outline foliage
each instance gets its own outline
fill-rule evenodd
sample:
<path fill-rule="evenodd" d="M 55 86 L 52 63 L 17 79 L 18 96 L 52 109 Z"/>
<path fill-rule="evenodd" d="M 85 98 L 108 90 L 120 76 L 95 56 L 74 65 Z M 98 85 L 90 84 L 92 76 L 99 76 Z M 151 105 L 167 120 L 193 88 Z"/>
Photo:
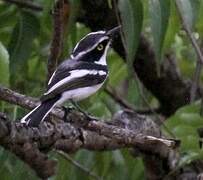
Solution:
<path fill-rule="evenodd" d="M 6 48 L 5 48 L 1 42 L 0 43 L 0 65 L 1 69 L 0 76 L 0 83 L 5 85 L 9 85 L 9 55 Z"/>
<path fill-rule="evenodd" d="M 151 17 L 151 24 L 152 34 L 154 42 L 155 49 L 156 55 L 158 60 L 161 60 L 162 58 L 161 56 L 163 44 L 167 28 L 170 14 L 170 0 L 162 1 L 164 0 L 151 0 L 153 1 L 149 1 L 149 13 Z"/>
<path fill-rule="evenodd" d="M 117 90 L 122 97 L 132 104 L 139 108 L 148 108 L 140 95 L 140 90 L 137 83 L 134 79 L 128 75 L 136 52 L 141 32 L 147 36 L 151 41 L 157 56 L 157 63 L 160 65 L 165 54 L 173 52 L 177 59 L 177 63 L 184 78 L 190 78 L 193 76 L 196 62 L 196 56 L 187 36 L 181 28 L 181 23 L 174 1 L 166 0 L 119 0 L 119 12 L 120 10 L 128 58 L 128 66 L 112 49 L 108 56 L 110 71 L 110 76 L 105 86 L 110 86 Z M 45 88 L 47 59 L 49 54 L 50 43 L 52 38 L 52 25 L 50 11 L 53 6 L 53 1 L 48 1 L 36 0 L 35 2 L 44 7 L 43 12 L 34 12 L 28 9 L 22 9 L 17 6 L 0 2 L 0 84 L 12 87 L 19 91 L 31 96 L 39 97 L 43 92 Z M 76 160 L 99 176 L 107 180 L 120 179 L 144 179 L 144 171 L 141 159 L 133 159 L 127 150 L 97 153 L 82 150 L 71 156 Z M 202 127 L 203 119 L 199 113 L 201 104 L 197 102 L 194 104 L 180 108 L 173 116 L 166 120 L 165 125 L 174 133 L 176 137 L 181 139 L 181 158 L 180 167 L 184 164 L 203 157 L 203 153 L 198 146 L 199 140 L 196 129 Z M 24 176 L 28 179 L 37 179 L 34 173 L 24 164 L 18 159 L 11 154 L 0 148 L 0 179 L 23 179 Z M 89 112 L 97 116 L 108 118 L 116 111 L 121 108 L 105 91 L 101 91 L 90 98 L 81 102 L 81 106 Z M 203 23 L 202 19 L 203 7 L 203 0 L 187 0 L 182 2 L 181 10 L 185 17 L 188 25 L 194 31 L 198 41 L 201 41 L 203 34 Z M 89 179 L 91 178 L 58 155 L 52 152 L 49 157 L 56 159 L 59 164 L 56 176 L 49 179 Z M 72 26 L 67 28 L 68 32 L 66 35 L 64 49 L 62 55 L 64 58 L 68 57 L 72 49 L 78 40 L 90 31 L 87 27 L 74 21 L 75 13 L 71 22 Z M 0 107 L 1 111 L 6 112 L 12 117 L 21 118 L 26 112 L 20 108 L 1 102 Z M 150 105 L 159 106 L 154 96 L 147 92 L 145 96 Z M 109 11 L 111 11 L 112 2 L 108 0 L 109 7 Z"/>
<path fill-rule="evenodd" d="M 142 27 L 143 17 L 143 8 L 142 4 L 140 0 L 131 0 L 123 1 L 125 0 L 120 0 L 118 4 L 119 9 L 121 14 L 121 22 L 123 29 L 123 33 L 124 37 L 123 40 L 126 45 L 125 48 L 127 54 L 127 58 L 129 69 L 132 70 L 131 68 L 133 63 L 133 61 L 136 51 L 138 44 L 141 31 Z M 125 20 L 128 19 L 128 21 Z M 133 42 L 132 40 L 133 38 Z"/>
<path fill-rule="evenodd" d="M 203 117 L 199 114 L 201 106 L 200 102 L 195 102 L 194 104 L 188 105 L 181 108 L 171 117 L 169 118 L 165 124 L 173 133 L 177 138 L 181 140 L 181 149 L 180 147 L 181 153 L 181 160 L 179 164 L 181 166 L 192 161 L 196 159 L 202 159 L 203 157 L 203 151 L 200 147 L 200 139 L 198 133 L 198 128 L 201 128 L 203 123 Z"/>

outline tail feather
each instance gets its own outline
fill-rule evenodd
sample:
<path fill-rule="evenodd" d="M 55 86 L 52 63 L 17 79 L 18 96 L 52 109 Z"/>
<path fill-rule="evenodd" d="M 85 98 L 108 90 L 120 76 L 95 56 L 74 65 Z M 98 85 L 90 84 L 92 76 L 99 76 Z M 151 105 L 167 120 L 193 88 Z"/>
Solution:
<path fill-rule="evenodd" d="M 26 124 L 29 126 L 33 127 L 37 127 L 46 117 L 56 104 L 56 102 L 57 102 L 59 98 L 53 98 L 55 99 L 48 100 L 43 102 L 29 113 L 21 119 L 21 123 L 25 123 Z"/>

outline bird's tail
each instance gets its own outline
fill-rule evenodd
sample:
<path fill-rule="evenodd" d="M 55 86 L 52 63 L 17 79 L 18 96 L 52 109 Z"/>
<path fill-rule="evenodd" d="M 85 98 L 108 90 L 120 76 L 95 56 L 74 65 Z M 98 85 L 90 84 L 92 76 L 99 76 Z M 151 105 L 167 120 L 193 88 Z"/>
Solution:
<path fill-rule="evenodd" d="M 24 123 L 28 125 L 29 126 L 33 127 L 37 127 L 46 117 L 56 104 L 56 103 L 58 100 L 58 98 L 52 98 L 54 99 L 50 99 L 43 102 L 34 109 L 21 119 L 21 123 Z"/>

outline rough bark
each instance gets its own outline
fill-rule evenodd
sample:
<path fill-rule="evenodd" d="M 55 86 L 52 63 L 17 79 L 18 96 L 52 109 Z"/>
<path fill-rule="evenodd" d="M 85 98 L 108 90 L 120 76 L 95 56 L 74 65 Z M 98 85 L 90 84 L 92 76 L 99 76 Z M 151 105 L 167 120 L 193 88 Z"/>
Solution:
<path fill-rule="evenodd" d="M 141 152 L 148 153 L 155 155 L 166 160 L 170 151 L 174 151 L 173 148 L 177 147 L 179 141 L 162 138 L 159 129 L 151 119 L 137 115 L 132 112 L 120 112 L 115 115 L 113 120 L 109 123 L 100 122 L 93 119 L 90 121 L 81 114 L 71 112 L 67 117 L 68 122 L 59 121 L 54 123 L 45 122 L 40 124 L 39 128 L 31 128 L 19 123 L 10 121 L 4 114 L 0 113 L 0 144 L 6 149 L 14 153 L 18 157 L 29 165 L 36 173 L 40 178 L 46 178 L 55 174 L 56 162 L 48 159 L 46 153 L 54 149 L 63 151 L 67 153 L 72 153 L 82 148 L 90 150 L 98 150 L 96 151 L 111 150 L 129 147 L 135 148 Z M 123 117 L 128 121 L 122 121 Z"/>

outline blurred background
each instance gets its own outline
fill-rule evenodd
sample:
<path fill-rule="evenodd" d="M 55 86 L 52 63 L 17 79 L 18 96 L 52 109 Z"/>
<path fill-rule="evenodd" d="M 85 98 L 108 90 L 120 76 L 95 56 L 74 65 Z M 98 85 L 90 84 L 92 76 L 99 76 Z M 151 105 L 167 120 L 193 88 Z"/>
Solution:
<path fill-rule="evenodd" d="M 168 136 L 172 134 L 182 142 L 180 149 L 181 158 L 177 168 L 190 164 L 203 158 L 203 152 L 199 145 L 200 138 L 197 129 L 203 128 L 203 120 L 201 113 L 202 106 L 200 88 L 203 80 L 200 59 L 191 43 L 189 35 L 193 37 L 202 51 L 203 47 L 203 0 L 142 0 L 118 0 L 88 1 L 70 0 L 66 10 L 68 15 L 64 17 L 63 47 L 59 59 L 59 63 L 67 58 L 76 44 L 83 36 L 92 31 L 106 29 L 122 23 L 123 32 L 121 37 L 125 51 L 114 43 L 115 48 L 110 50 L 108 57 L 108 62 L 110 73 L 103 89 L 91 97 L 81 102 L 80 106 L 92 115 L 108 120 L 116 112 L 121 109 L 123 105 L 118 103 L 118 99 L 123 100 L 125 105 L 158 119 L 163 119 L 164 123 L 168 130 L 162 127 L 164 133 Z M 53 36 L 53 10 L 55 5 L 55 1 L 35 0 L 0 0 L 0 84 L 18 92 L 34 97 L 40 97 L 46 88 L 47 76 L 47 63 L 50 53 L 50 47 Z M 86 168 L 93 172 L 99 177 L 109 180 L 120 179 L 145 179 L 143 162 L 141 158 L 133 158 L 126 149 L 109 152 L 90 152 L 82 149 L 70 157 Z M 38 179 L 29 167 L 9 152 L 0 147 L 0 179 Z M 74 180 L 85 179 L 94 179 L 55 152 L 50 152 L 49 156 L 58 162 L 57 175 L 48 179 L 68 179 Z M 0 100 L 0 111 L 8 114 L 10 118 L 17 121 L 28 112 L 20 107 Z M 150 44 L 140 48 L 140 41 Z M 169 94 L 174 94 L 173 98 L 165 98 Z M 183 89 L 188 92 L 179 100 L 183 93 Z M 190 34 L 185 31 L 185 27 L 190 29 Z M 138 59 L 142 63 L 135 64 Z M 114 18 L 107 19 L 107 15 Z M 151 51 L 145 51 L 148 47 Z"/>

